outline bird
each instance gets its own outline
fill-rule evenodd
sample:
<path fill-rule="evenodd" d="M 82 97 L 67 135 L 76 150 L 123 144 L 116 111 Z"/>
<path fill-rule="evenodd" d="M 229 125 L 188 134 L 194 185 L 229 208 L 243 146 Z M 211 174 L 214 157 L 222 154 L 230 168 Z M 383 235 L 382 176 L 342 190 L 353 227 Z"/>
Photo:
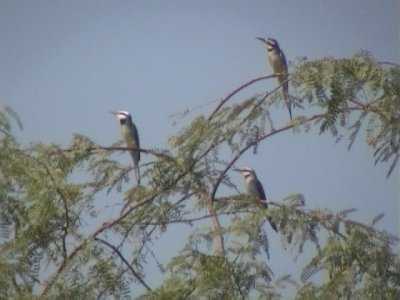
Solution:
<path fill-rule="evenodd" d="M 287 79 L 288 73 L 288 68 L 286 58 L 276 39 L 270 38 L 265 39 L 261 37 L 255 37 L 259 40 L 266 44 L 267 54 L 270 64 L 272 68 L 273 74 L 277 76 L 278 82 L 282 87 L 283 94 L 285 102 L 289 112 L 290 118 L 292 122 L 292 113 L 290 100 L 288 99 L 289 93 L 289 84 Z"/>
<path fill-rule="evenodd" d="M 121 126 L 121 135 L 124 140 L 127 147 L 136 149 L 138 150 L 128 150 L 133 160 L 135 176 L 138 184 L 140 184 L 140 172 L 139 168 L 140 154 L 140 145 L 138 131 L 136 126 L 132 120 L 130 113 L 126 111 L 118 111 L 116 112 L 110 111 L 110 113 L 114 114 L 119 121 Z"/>
<path fill-rule="evenodd" d="M 248 167 L 243 167 L 245 168 L 235 168 L 234 171 L 240 172 L 244 178 L 245 179 L 246 187 L 248 194 L 257 199 L 258 202 L 266 208 L 268 208 L 267 200 L 265 194 L 265 192 L 263 186 L 259 180 L 258 179 L 256 173 L 252 168 Z M 278 232 L 278 230 L 276 225 L 269 217 L 268 220 L 270 224 L 274 231 Z"/>

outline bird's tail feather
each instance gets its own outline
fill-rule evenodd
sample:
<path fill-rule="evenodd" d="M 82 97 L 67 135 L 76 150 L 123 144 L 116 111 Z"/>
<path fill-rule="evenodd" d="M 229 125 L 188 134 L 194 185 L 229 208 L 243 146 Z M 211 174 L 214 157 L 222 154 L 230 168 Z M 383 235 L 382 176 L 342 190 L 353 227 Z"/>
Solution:
<path fill-rule="evenodd" d="M 286 105 L 287 106 L 291 122 L 292 120 L 293 122 L 292 114 L 291 103 L 289 99 L 288 98 L 288 94 L 285 93 L 284 95 L 285 99 Z"/>
<path fill-rule="evenodd" d="M 284 99 L 285 102 L 289 112 L 291 122 L 293 119 L 292 117 L 291 102 L 289 98 L 289 86 L 287 80 L 285 83 L 284 81 L 282 88 Z"/>
<path fill-rule="evenodd" d="M 138 184 L 140 184 L 140 172 L 139 165 L 137 164 L 135 165 L 134 166 L 134 170 L 136 179 Z"/>
<path fill-rule="evenodd" d="M 276 223 L 272 221 L 270 217 L 267 217 L 267 219 L 269 222 L 272 228 L 275 232 L 278 232 L 278 229 Z M 262 201 L 260 201 L 263 207 L 264 206 L 267 210 L 268 208 L 268 203 L 264 200 Z"/>
<path fill-rule="evenodd" d="M 275 232 L 278 232 L 278 229 L 276 223 L 275 223 L 270 219 L 272 218 L 268 218 L 268 220 L 272 228 Z"/>
<path fill-rule="evenodd" d="M 284 100 L 288 110 L 291 122 L 292 121 L 293 121 L 292 113 L 291 100 L 289 98 L 288 90 L 288 86 L 283 85 L 283 92 Z M 294 134 L 294 127 L 293 127 L 292 130 Z"/>
<path fill-rule="evenodd" d="M 134 166 L 134 171 L 137 183 L 140 184 L 140 175 L 139 162 L 137 158 L 137 153 L 132 151 L 131 153 L 130 151 L 130 154 L 133 160 Z"/>

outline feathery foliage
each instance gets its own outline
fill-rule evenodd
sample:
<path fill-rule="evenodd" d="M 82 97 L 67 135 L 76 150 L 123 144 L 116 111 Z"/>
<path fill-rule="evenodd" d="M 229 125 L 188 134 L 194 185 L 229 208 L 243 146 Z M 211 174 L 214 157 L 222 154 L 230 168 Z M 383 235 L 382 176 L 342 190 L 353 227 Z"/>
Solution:
<path fill-rule="evenodd" d="M 400 298 L 400 267 L 398 254 L 394 251 L 398 245 L 398 239 L 385 231 L 376 230 L 375 224 L 384 216 L 378 215 L 369 226 L 350 219 L 353 208 L 335 212 L 320 208 L 308 209 L 302 191 L 270 204 L 267 210 L 246 194 L 241 194 L 230 178 L 230 171 L 243 155 L 267 139 L 286 130 L 307 131 L 317 126 L 321 135 L 330 132 L 338 142 L 347 134 L 350 149 L 358 135 L 365 131 L 366 144 L 373 148 L 375 163 L 389 162 L 388 177 L 398 163 L 400 140 L 400 68 L 395 65 L 383 65 L 366 52 L 359 52 L 352 57 L 343 59 L 327 58 L 315 61 L 301 61 L 294 66 L 289 79 L 297 94 L 289 96 L 298 113 L 292 123 L 276 127 L 273 112 L 285 103 L 278 88 L 243 99 L 237 97 L 240 91 L 258 81 L 274 79 L 271 75 L 253 79 L 224 98 L 209 116 L 195 116 L 188 125 L 169 139 L 169 149 L 141 149 L 142 153 L 155 159 L 143 168 L 143 185 L 132 186 L 131 168 L 120 164 L 113 156 L 113 152 L 128 150 L 117 143 L 109 147 L 100 146 L 86 136 L 75 134 L 66 150 L 55 144 L 31 143 L 27 148 L 19 145 L 13 133 L 14 123 L 22 130 L 22 124 L 16 113 L 6 106 L 0 114 L 0 298 L 42 298 L 129 299 L 134 295 L 140 299 L 213 299 L 282 298 L 281 292 L 290 284 L 298 299 L 330 298 L 335 295 L 355 299 Z M 268 224 L 269 218 L 278 225 L 283 255 L 309 258 L 298 281 L 289 269 L 282 274 L 270 266 L 271 231 Z M 159 258 L 159 241 L 170 228 L 192 228 L 182 249 L 172 244 L 175 254 L 169 261 Z M 148 282 L 150 264 L 157 265 L 164 282 L 152 287 Z"/>

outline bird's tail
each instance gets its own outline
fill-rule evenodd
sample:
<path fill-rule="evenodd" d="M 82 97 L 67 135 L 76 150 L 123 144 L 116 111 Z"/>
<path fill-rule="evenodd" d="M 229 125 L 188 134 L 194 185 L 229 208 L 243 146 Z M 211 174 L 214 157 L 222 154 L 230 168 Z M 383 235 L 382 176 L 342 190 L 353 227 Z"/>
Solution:
<path fill-rule="evenodd" d="M 133 152 L 130 152 L 132 158 L 134 163 L 134 171 L 137 183 L 140 184 L 140 176 L 139 161 L 137 157 L 137 153 L 132 151 Z"/>
<path fill-rule="evenodd" d="M 140 172 L 139 165 L 137 164 L 135 165 L 134 166 L 134 170 L 136 179 L 138 184 L 140 184 L 140 178 L 141 180 L 140 176 Z"/>
<path fill-rule="evenodd" d="M 267 217 L 267 219 L 269 222 L 272 228 L 275 232 L 278 232 L 278 229 L 276 223 L 272 221 L 273 220 L 269 217 Z M 267 210 L 268 206 L 268 205 L 266 201 L 262 201 L 262 204 Z"/>
<path fill-rule="evenodd" d="M 288 82 L 285 82 L 283 85 L 282 90 L 283 88 L 283 94 L 284 100 L 288 110 L 291 122 L 293 121 L 292 113 L 291 100 L 290 101 L 289 97 L 288 88 L 289 90 Z M 292 129 L 293 133 L 295 132 L 293 127 Z"/>
<path fill-rule="evenodd" d="M 276 223 L 271 220 L 271 218 L 267 217 L 269 218 L 267 218 L 272 228 L 275 232 L 278 232 L 278 229 Z"/>
<path fill-rule="evenodd" d="M 292 117 L 291 102 L 289 98 L 289 85 L 288 81 L 287 81 L 283 83 L 282 90 L 285 103 L 288 109 L 289 114 L 291 122 L 293 119 Z"/>

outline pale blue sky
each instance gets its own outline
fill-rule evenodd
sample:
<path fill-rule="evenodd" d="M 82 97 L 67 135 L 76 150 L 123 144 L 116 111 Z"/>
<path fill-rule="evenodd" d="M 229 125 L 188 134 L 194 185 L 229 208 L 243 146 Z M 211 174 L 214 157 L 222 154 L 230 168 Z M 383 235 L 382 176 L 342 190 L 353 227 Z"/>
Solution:
<path fill-rule="evenodd" d="M 73 133 L 79 132 L 106 146 L 119 139 L 118 123 L 107 111 L 124 109 L 130 111 L 138 127 L 142 146 L 146 148 L 164 147 L 169 136 L 178 130 L 169 116 L 187 108 L 219 99 L 244 82 L 269 72 L 265 60 L 264 49 L 254 36 L 272 36 L 279 41 L 289 61 L 301 56 L 316 59 L 326 56 L 343 57 L 350 56 L 360 49 L 367 49 L 379 60 L 399 63 L 399 1 L 360 0 L 356 1 L 105 1 L 101 0 L 73 1 L 40 1 L 0 0 L 0 103 L 10 105 L 22 118 L 25 129 L 17 134 L 23 144 L 37 140 L 67 144 Z M 369 223 L 376 214 L 384 212 L 387 216 L 377 225 L 395 234 L 399 234 L 399 168 L 385 181 L 387 165 L 373 166 L 372 150 L 365 146 L 361 137 L 348 154 L 345 141 L 336 145 L 331 137 L 314 134 L 292 134 L 288 132 L 268 140 L 260 146 L 258 155 L 247 154 L 238 164 L 253 166 L 264 184 L 268 197 L 277 201 L 290 194 L 300 192 L 306 195 L 307 206 L 336 209 L 358 208 L 357 218 Z M 214 105 L 209 105 L 193 114 L 212 111 Z M 243 186 L 240 177 L 232 175 L 239 188 Z M 128 155 L 119 155 L 120 160 L 130 163 Z M 143 163 L 152 159 L 144 156 Z M 294 115 L 302 114 L 295 110 Z"/>

